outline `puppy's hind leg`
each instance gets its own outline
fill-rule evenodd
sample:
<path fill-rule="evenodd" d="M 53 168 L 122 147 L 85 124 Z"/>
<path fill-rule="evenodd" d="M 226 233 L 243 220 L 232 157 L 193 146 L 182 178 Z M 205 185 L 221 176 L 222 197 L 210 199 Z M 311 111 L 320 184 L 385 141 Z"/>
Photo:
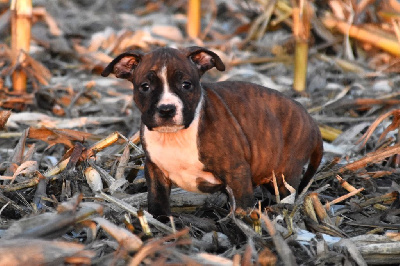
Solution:
<path fill-rule="evenodd" d="M 301 193 L 311 180 L 314 175 L 316 172 L 321 162 L 323 154 L 323 145 L 322 141 L 323 140 L 319 141 L 311 155 L 308 167 L 300 183 L 298 190 L 298 195 Z"/>

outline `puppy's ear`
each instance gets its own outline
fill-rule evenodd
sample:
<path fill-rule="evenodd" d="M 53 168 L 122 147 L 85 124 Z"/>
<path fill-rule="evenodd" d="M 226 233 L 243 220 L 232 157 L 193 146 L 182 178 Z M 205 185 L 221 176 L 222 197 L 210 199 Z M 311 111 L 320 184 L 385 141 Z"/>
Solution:
<path fill-rule="evenodd" d="M 143 53 L 136 51 L 129 51 L 119 55 L 113 60 L 109 63 L 109 65 L 105 68 L 101 74 L 103 77 L 107 77 L 109 74 L 113 73 L 118 78 L 131 80 L 133 76 L 133 71 L 137 66 L 140 62 L 142 58 Z"/>
<path fill-rule="evenodd" d="M 219 56 L 215 53 L 211 51 L 201 47 L 194 46 L 186 49 L 187 53 L 187 57 L 196 65 L 199 70 L 200 75 L 204 74 L 206 71 L 214 67 L 220 71 L 224 71 L 225 70 L 225 66 Z"/>

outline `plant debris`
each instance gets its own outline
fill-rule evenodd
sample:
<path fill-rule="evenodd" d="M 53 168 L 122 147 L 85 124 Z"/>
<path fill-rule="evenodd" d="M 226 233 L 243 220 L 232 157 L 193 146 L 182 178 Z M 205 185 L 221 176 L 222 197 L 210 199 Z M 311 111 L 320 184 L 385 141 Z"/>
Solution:
<path fill-rule="evenodd" d="M 11 12 L 8 1 L 0 1 L 0 227 L 0 265 L 78 264 L 83 265 L 161 265 L 166 264 L 215 265 L 398 265 L 400 261 L 400 134 L 400 59 L 400 5 L 396 0 L 341 1 L 337 0 L 305 1 L 273 0 L 226 1 L 206 0 L 201 1 L 201 21 L 191 12 L 190 19 L 191 34 L 187 33 L 188 1 L 90 1 L 65 0 L 61 1 L 32 1 L 30 51 L 19 51 L 17 59 L 11 45 Z M 147 211 L 147 189 L 143 170 L 144 156 L 139 137 L 140 116 L 132 100 L 133 89 L 129 82 L 100 76 L 101 71 L 120 52 L 137 49 L 146 52 L 162 46 L 188 47 L 194 45 L 204 46 L 216 52 L 227 66 L 226 72 L 210 71 L 203 77 L 203 81 L 246 80 L 278 90 L 304 105 L 319 124 L 324 140 L 324 158 L 317 175 L 304 193 L 281 199 L 258 188 L 254 192 L 259 202 L 251 213 L 240 219 L 231 213 L 234 202 L 228 193 L 196 194 L 173 187 L 170 198 L 173 215 L 166 224 L 156 220 Z M 13 87 L 13 76 L 22 72 L 27 82 L 22 91 Z"/>

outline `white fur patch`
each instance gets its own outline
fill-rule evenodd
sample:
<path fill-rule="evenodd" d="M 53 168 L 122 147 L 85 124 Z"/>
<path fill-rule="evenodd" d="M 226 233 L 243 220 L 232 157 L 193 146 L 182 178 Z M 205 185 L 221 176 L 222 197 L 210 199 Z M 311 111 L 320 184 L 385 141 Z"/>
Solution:
<path fill-rule="evenodd" d="M 178 131 L 184 128 L 184 125 L 177 125 L 175 126 L 162 126 L 153 128 L 153 130 L 161 133 L 173 133 Z"/>
<path fill-rule="evenodd" d="M 157 106 L 158 107 L 169 104 L 174 105 L 176 108 L 176 113 L 172 120 L 172 122 L 176 125 L 182 125 L 183 123 L 183 103 L 179 97 L 174 93 L 171 92 L 167 76 L 167 67 L 164 65 L 159 73 L 159 76 L 162 82 L 163 86 L 163 91 Z M 160 118 L 156 117 L 156 122 L 161 122 Z"/>
<path fill-rule="evenodd" d="M 199 123 L 199 115 L 203 98 L 202 98 L 197 107 L 195 117 L 189 127 L 172 133 L 165 133 L 154 131 L 150 131 L 145 125 L 144 133 L 144 137 L 147 147 L 146 147 L 152 161 L 154 163 L 162 170 L 165 176 L 178 186 L 188 191 L 199 192 L 196 181 L 199 177 L 212 184 L 221 184 L 220 180 L 216 179 L 212 173 L 203 171 L 204 166 L 199 160 L 199 153 L 197 145 L 197 135 Z"/>

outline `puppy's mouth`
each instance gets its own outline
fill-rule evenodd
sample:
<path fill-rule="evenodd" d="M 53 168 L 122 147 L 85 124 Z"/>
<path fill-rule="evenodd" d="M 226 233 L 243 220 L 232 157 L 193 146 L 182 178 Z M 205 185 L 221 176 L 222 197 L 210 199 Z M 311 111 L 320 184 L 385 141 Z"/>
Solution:
<path fill-rule="evenodd" d="M 184 125 L 172 125 L 170 126 L 160 126 L 152 128 L 152 130 L 162 133 L 174 133 L 182 129 L 184 129 Z"/>

